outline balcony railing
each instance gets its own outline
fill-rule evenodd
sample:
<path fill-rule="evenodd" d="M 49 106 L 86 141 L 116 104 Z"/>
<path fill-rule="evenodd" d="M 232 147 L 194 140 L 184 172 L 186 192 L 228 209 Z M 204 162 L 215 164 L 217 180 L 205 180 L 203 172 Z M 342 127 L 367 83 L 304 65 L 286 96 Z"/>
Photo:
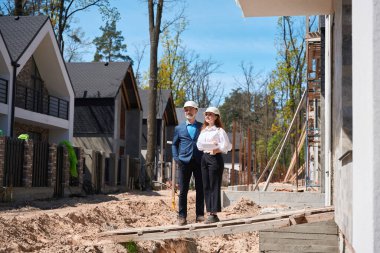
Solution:
<path fill-rule="evenodd" d="M 69 111 L 69 102 L 54 96 L 48 95 L 36 90 L 25 86 L 17 85 L 16 89 L 16 93 L 15 106 L 31 111 L 53 116 L 64 119 L 68 119 Z"/>
<path fill-rule="evenodd" d="M 1 103 L 7 104 L 8 100 L 7 102 L 8 92 L 8 81 L 5 79 L 0 78 L 0 103 Z"/>

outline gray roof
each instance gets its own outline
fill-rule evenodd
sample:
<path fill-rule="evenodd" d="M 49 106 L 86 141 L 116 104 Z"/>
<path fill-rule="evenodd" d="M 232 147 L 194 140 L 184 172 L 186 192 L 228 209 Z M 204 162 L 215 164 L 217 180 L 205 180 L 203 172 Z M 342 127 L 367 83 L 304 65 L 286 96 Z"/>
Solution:
<path fill-rule="evenodd" d="M 171 95 L 171 90 L 158 90 L 157 99 L 157 100 L 159 104 L 158 108 L 157 115 L 156 114 L 157 119 L 162 119 L 163 116 L 168 102 Z M 148 118 L 148 104 L 149 90 L 145 90 L 139 89 L 139 92 L 142 105 L 143 109 L 143 118 L 146 119 Z"/>
<path fill-rule="evenodd" d="M 0 32 L 3 39 L 7 48 L 9 55 L 12 61 L 18 61 L 19 59 L 26 50 L 43 26 L 49 19 L 47 16 L 22 16 L 18 17 L 10 16 L 0 16 Z"/>
<path fill-rule="evenodd" d="M 100 97 L 104 98 L 109 97 L 115 97 L 127 72 L 131 62 L 112 62 L 107 64 L 100 62 L 82 62 L 80 63 L 66 63 L 66 64 L 75 93 L 76 98 L 81 98 L 85 97 L 90 98 Z M 85 91 L 87 93 L 85 96 Z"/>
<path fill-rule="evenodd" d="M 182 124 L 181 123 L 186 121 L 185 115 L 183 109 L 184 108 L 176 108 L 177 120 L 178 118 L 178 124 Z M 199 122 L 203 123 L 204 121 L 204 113 L 206 110 L 206 108 L 198 108 L 198 111 L 196 115 L 196 120 Z"/>

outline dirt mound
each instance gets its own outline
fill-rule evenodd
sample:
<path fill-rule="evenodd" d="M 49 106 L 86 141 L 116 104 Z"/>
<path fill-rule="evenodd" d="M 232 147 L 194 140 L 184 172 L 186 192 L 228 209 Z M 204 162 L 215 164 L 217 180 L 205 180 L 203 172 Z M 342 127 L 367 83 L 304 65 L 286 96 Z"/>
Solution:
<path fill-rule="evenodd" d="M 104 202 L 94 200 L 78 199 L 74 201 L 70 199 L 39 203 L 35 202 L 19 208 L 0 212 L 0 252 L 127 252 L 128 245 L 111 243 L 99 244 L 97 236 L 101 232 L 124 228 L 156 226 L 173 224 L 176 222 L 177 212 L 171 209 L 171 202 L 170 191 L 160 191 L 155 194 L 149 195 L 127 193 L 115 195 L 104 196 Z M 172 240 L 139 242 L 135 243 L 137 252 L 258 252 L 258 239 L 256 233 L 244 233 L 246 234 L 198 238 L 194 240 Z M 243 199 L 232 206 L 227 208 L 218 216 L 222 219 L 245 215 L 254 215 L 259 207 L 251 201 Z M 195 222 L 195 192 L 189 192 L 188 222 Z M 49 205 L 56 208 L 48 209 Z"/>
<path fill-rule="evenodd" d="M 260 206 L 258 205 L 254 202 L 253 201 L 243 197 L 241 198 L 233 204 L 227 207 L 222 211 L 226 213 L 226 214 L 233 215 L 239 215 L 241 214 L 254 216 L 258 214 L 260 210 Z"/>

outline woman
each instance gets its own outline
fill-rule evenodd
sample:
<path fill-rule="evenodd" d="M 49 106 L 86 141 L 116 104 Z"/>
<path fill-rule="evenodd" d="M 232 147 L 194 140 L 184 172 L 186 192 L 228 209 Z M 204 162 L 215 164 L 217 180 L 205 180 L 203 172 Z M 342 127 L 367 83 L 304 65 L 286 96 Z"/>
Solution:
<path fill-rule="evenodd" d="M 221 211 L 221 187 L 224 164 L 222 153 L 226 153 L 231 150 L 232 145 L 230 143 L 221 121 L 219 110 L 215 107 L 208 107 L 205 112 L 205 120 L 200 134 L 198 138 L 197 145 L 198 149 L 204 152 L 201 162 L 201 166 L 203 183 L 206 206 L 206 209 L 209 214 L 205 222 L 206 224 L 220 221 L 216 213 Z"/>

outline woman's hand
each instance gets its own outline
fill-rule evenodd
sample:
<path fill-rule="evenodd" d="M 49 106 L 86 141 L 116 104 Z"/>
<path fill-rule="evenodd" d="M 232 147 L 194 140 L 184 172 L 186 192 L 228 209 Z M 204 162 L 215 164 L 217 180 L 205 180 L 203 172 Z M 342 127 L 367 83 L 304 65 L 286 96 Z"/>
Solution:
<path fill-rule="evenodd" d="M 211 155 L 216 155 L 214 154 L 220 153 L 220 150 L 218 149 L 214 149 L 211 151 L 210 152 Z"/>

